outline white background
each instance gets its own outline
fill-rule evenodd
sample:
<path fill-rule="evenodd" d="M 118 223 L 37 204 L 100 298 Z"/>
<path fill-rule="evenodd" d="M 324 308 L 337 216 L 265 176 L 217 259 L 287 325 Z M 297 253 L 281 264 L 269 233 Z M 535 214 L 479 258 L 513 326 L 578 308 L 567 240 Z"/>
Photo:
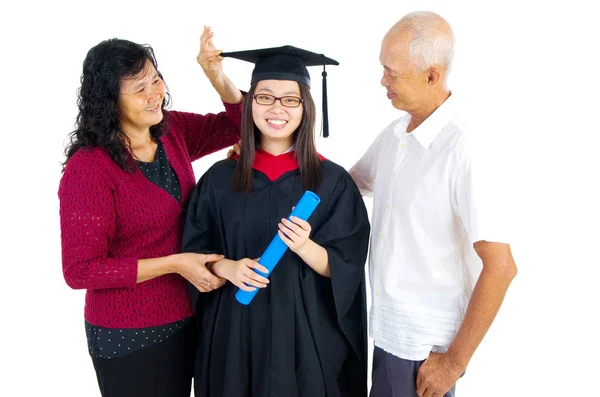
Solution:
<path fill-rule="evenodd" d="M 361 3 L 318 1 L 126 1 L 107 0 L 90 2 L 38 1 L 5 3 L 0 14 L 1 63 L 1 194 L 0 357 L 0 396 L 99 396 L 92 364 L 87 352 L 83 320 L 84 292 L 69 289 L 62 278 L 57 191 L 66 136 L 73 128 L 81 65 L 88 49 L 103 39 L 118 37 L 152 45 L 173 97 L 173 109 L 201 112 L 218 112 L 223 108 L 195 60 L 203 24 L 213 26 L 215 46 L 228 51 L 291 44 L 325 54 L 339 61 L 341 66 L 328 68 L 331 138 L 317 140 L 320 153 L 349 168 L 387 124 L 402 114 L 390 105 L 379 82 L 382 70 L 378 60 L 380 42 L 387 29 L 405 13 L 419 9 L 436 10 L 452 24 L 457 38 L 457 55 L 449 87 L 464 100 L 472 131 L 491 153 L 494 166 L 489 175 L 510 186 L 503 194 L 504 210 L 510 214 L 513 253 L 520 270 L 492 327 L 473 359 L 465 377 L 458 382 L 458 396 L 600 396 L 597 384 L 598 293 L 599 195 L 598 124 L 594 116 L 598 110 L 598 21 L 585 1 L 370 1 Z M 243 89 L 247 89 L 252 65 L 228 59 L 224 64 L 227 74 Z M 196 177 L 226 153 L 220 152 L 195 163 Z M 313 68 L 314 97 L 320 107 L 320 68 Z"/>

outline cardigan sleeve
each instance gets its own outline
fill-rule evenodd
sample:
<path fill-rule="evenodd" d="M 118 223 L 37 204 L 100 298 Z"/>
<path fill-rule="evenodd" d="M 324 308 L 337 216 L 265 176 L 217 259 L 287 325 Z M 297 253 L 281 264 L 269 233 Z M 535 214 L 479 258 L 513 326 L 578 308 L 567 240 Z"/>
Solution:
<path fill-rule="evenodd" d="M 225 111 L 216 114 L 208 113 L 203 115 L 193 113 L 174 111 L 169 111 L 169 127 L 172 133 L 179 134 L 184 140 L 191 160 L 193 161 L 202 157 L 232 145 L 240 140 L 240 132 L 242 108 L 242 103 L 236 104 L 230 104 L 224 103 Z"/>
<path fill-rule="evenodd" d="M 104 162 L 92 153 L 79 151 L 68 162 L 60 182 L 59 190 L 62 257 L 63 274 L 66 282 L 72 289 L 94 289 L 128 287 L 133 289 L 137 284 L 137 258 L 117 258 L 109 256 L 109 248 L 115 233 L 116 223 L 116 215 L 112 184 L 106 169 L 101 168 Z"/>

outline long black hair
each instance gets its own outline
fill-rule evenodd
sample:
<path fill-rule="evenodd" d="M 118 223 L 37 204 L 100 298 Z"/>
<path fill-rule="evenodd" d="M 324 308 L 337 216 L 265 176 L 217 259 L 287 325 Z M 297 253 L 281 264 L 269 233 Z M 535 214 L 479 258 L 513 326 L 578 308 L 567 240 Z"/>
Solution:
<path fill-rule="evenodd" d="M 314 133 L 316 108 L 309 89 L 306 85 L 299 83 L 300 93 L 304 100 L 303 104 L 304 108 L 301 122 L 294 133 L 295 157 L 298 163 L 304 189 L 315 190 L 320 185 L 322 165 L 317 153 Z M 244 99 L 242 115 L 241 134 L 241 144 L 239 160 L 233 175 L 232 185 L 235 191 L 244 192 L 250 192 L 252 188 L 252 165 L 255 157 L 256 147 L 260 145 L 261 132 L 254 123 L 252 111 L 254 93 L 258 82 L 254 82 Z"/>
<path fill-rule="evenodd" d="M 76 120 L 76 129 L 69 134 L 70 141 L 65 150 L 66 159 L 63 164 L 63 168 L 71 157 L 80 149 L 84 148 L 99 147 L 105 149 L 113 160 L 124 170 L 131 171 L 135 170 L 135 165 L 130 154 L 130 141 L 121 129 L 116 110 L 119 97 L 122 80 L 135 76 L 142 72 L 148 60 L 155 67 L 161 79 L 153 49 L 148 45 L 142 45 L 129 41 L 115 38 L 103 41 L 89 50 L 83 64 L 83 71 L 81 77 L 81 86 L 78 91 L 78 114 Z M 150 127 L 151 136 L 156 139 L 164 134 L 167 120 L 167 114 L 164 110 L 170 105 L 170 96 L 167 90 L 162 106 L 163 118 L 159 124 Z"/>

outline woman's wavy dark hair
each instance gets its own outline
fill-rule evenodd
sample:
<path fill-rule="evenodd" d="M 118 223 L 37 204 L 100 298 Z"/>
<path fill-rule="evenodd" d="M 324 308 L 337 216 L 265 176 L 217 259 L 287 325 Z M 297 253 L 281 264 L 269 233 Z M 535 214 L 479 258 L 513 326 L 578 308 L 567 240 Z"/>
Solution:
<path fill-rule="evenodd" d="M 90 49 L 83 63 L 83 69 L 77 102 L 79 112 L 76 119 L 76 129 L 69 135 L 70 141 L 65 150 L 66 159 L 63 165 L 63 171 L 66 164 L 69 160 L 79 149 L 97 147 L 105 149 L 113 160 L 123 169 L 130 172 L 134 170 L 136 166 L 130 153 L 130 141 L 121 129 L 116 110 L 120 93 L 121 83 L 123 79 L 134 77 L 144 70 L 147 61 L 151 62 L 156 69 L 161 79 L 153 49 L 148 45 L 142 45 L 129 41 L 115 38 L 103 41 Z M 151 136 L 156 139 L 164 134 L 167 120 L 167 114 L 164 110 L 170 106 L 170 96 L 167 90 L 162 106 L 163 118 L 159 124 L 150 127 Z"/>
<path fill-rule="evenodd" d="M 295 155 L 299 168 L 304 188 L 313 191 L 321 184 L 322 165 L 317 153 L 314 133 L 315 129 L 316 107 L 309 88 L 303 84 L 299 83 L 300 92 L 303 102 L 304 109 L 301 122 L 294 133 Z M 252 188 L 252 165 L 254 160 L 256 148 L 260 145 L 261 132 L 254 123 L 252 111 L 253 97 L 258 82 L 252 84 L 244 99 L 242 115 L 241 134 L 241 144 L 239 160 L 233 175 L 232 185 L 234 191 L 243 192 L 250 192 Z"/>

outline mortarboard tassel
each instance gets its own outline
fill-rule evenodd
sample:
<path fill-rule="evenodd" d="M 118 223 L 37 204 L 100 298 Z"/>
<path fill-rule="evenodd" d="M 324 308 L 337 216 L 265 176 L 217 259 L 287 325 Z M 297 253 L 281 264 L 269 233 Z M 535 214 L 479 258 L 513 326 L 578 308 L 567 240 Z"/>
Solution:
<path fill-rule="evenodd" d="M 323 67 L 322 78 L 323 76 L 322 83 L 322 90 L 323 102 L 322 100 L 323 108 L 323 118 L 322 122 L 323 126 L 323 137 L 326 138 L 329 136 L 328 110 L 327 103 L 327 83 L 326 81 L 327 73 L 325 70 L 325 57 L 323 54 Z"/>

